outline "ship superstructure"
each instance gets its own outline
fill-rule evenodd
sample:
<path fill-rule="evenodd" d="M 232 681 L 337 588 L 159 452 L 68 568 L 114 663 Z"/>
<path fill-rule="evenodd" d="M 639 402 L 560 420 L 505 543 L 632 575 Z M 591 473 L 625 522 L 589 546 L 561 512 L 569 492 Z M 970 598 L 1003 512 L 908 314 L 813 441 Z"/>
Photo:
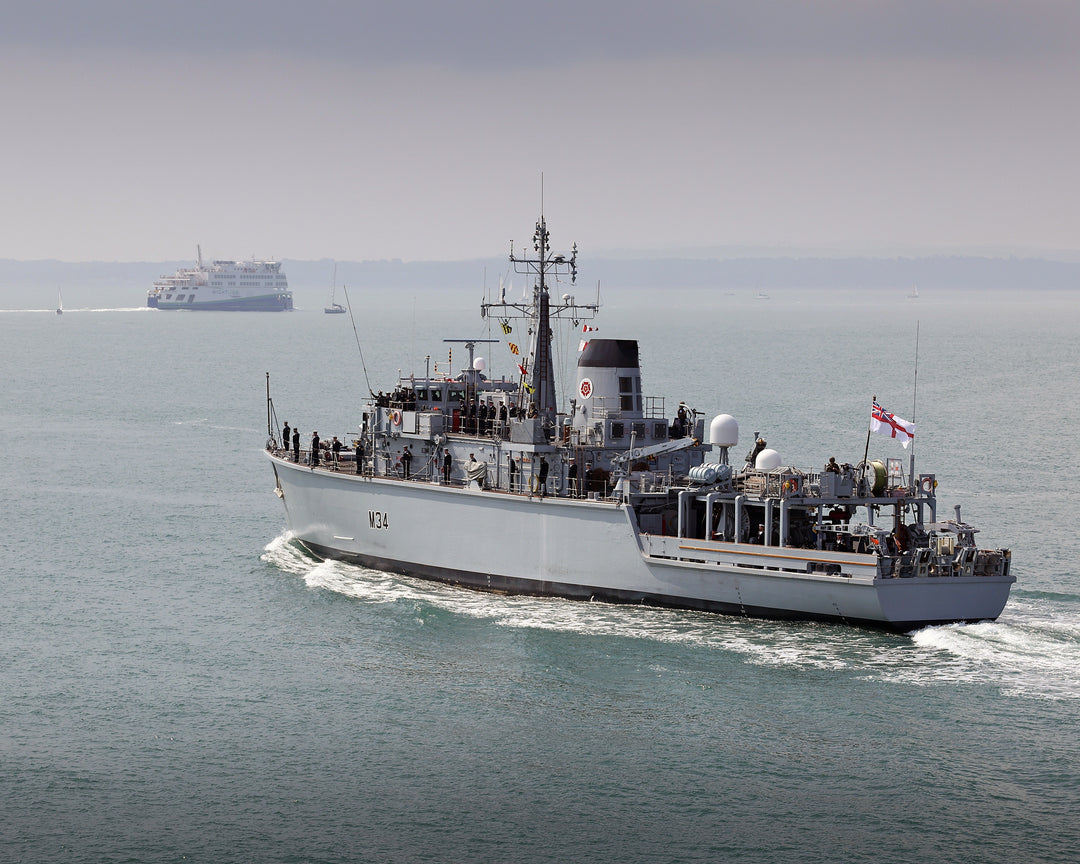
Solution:
<path fill-rule="evenodd" d="M 293 309 L 293 296 L 281 267 L 281 262 L 253 260 L 241 261 L 217 260 L 205 265 L 199 248 L 195 267 L 178 269 L 174 275 L 161 277 L 148 292 L 147 304 L 150 308 L 233 311 L 283 311 Z"/>
<path fill-rule="evenodd" d="M 551 332 L 561 322 L 586 332 L 599 304 L 578 302 L 572 292 L 552 297 L 552 278 L 576 279 L 577 253 L 553 254 L 544 217 L 536 224 L 532 256 L 510 255 L 514 267 L 534 280 L 531 299 L 482 303 L 481 314 L 496 319 L 507 338 L 529 340 L 516 376 L 489 379 L 475 339 L 465 340 L 469 365 L 443 375 L 402 376 L 390 390 L 373 394 L 341 451 L 278 441 L 268 392 L 269 456 L 292 537 L 316 555 L 483 590 L 660 605 L 763 617 L 849 622 L 905 631 L 929 624 L 996 619 L 1007 602 L 1012 582 L 1010 550 L 977 548 L 974 528 L 959 517 L 940 519 L 935 475 L 905 473 L 899 460 L 864 459 L 811 471 L 786 465 L 758 434 L 741 464 L 730 457 L 740 438 L 737 420 L 723 413 L 711 418 L 684 403 L 669 411 L 661 398 L 644 396 L 637 341 L 629 339 L 582 339 L 574 395 L 562 409 L 556 397 Z"/>

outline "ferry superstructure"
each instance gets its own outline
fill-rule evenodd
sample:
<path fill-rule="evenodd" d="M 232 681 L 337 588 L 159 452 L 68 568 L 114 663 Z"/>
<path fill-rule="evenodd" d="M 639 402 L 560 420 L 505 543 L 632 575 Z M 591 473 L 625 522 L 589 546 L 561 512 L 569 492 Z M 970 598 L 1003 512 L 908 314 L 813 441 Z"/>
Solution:
<path fill-rule="evenodd" d="M 556 409 L 551 327 L 564 320 L 587 335 L 598 307 L 548 290 L 553 276 L 576 277 L 577 253 L 553 255 L 543 216 L 534 234 L 534 256 L 509 256 L 517 271 L 536 277 L 531 300 L 483 302 L 480 314 L 496 318 L 509 344 L 529 340 L 516 377 L 489 379 L 475 339 L 467 341 L 469 364 L 447 375 L 402 376 L 391 390 L 371 396 L 340 453 L 321 445 L 279 440 L 267 379 L 268 455 L 291 537 L 318 556 L 482 590 L 686 608 L 757 617 L 844 622 L 905 632 L 929 625 L 997 619 L 1013 585 L 1010 550 L 977 548 L 973 525 L 939 515 L 936 475 L 904 470 L 901 460 L 869 458 L 809 470 L 786 466 L 758 435 L 741 465 L 730 458 L 740 436 L 736 419 L 721 413 L 710 419 L 685 404 L 666 412 L 663 399 L 644 396 L 636 340 L 582 338 L 574 397 L 565 411 Z"/>
<path fill-rule="evenodd" d="M 281 270 L 281 262 L 253 260 L 241 261 L 217 260 L 205 265 L 199 248 L 195 267 L 178 269 L 174 275 L 161 277 L 148 292 L 147 303 L 148 307 L 166 310 L 179 309 L 233 311 L 284 311 L 293 309 L 293 296 L 288 287 L 286 276 Z"/>

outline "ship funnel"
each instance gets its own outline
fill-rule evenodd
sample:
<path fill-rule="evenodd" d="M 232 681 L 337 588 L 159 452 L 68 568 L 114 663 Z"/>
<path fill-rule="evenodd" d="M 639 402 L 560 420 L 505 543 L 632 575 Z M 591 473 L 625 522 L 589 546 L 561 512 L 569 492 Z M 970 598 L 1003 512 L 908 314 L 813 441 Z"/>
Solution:
<path fill-rule="evenodd" d="M 588 426 L 592 421 L 608 417 L 618 417 L 628 420 L 643 418 L 641 380 L 637 340 L 601 339 L 590 339 L 578 360 L 578 382 L 576 396 L 583 408 L 575 414 L 574 425 L 579 427 Z"/>

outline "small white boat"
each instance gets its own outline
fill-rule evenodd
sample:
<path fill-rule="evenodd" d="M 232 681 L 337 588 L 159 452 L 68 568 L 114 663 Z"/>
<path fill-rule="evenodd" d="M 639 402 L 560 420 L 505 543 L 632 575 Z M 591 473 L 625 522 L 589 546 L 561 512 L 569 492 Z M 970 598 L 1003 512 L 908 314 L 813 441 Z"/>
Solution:
<path fill-rule="evenodd" d="M 325 314 L 344 314 L 347 310 L 340 304 L 335 302 L 336 286 L 336 264 L 335 266 L 330 295 L 329 305 L 323 309 Z"/>

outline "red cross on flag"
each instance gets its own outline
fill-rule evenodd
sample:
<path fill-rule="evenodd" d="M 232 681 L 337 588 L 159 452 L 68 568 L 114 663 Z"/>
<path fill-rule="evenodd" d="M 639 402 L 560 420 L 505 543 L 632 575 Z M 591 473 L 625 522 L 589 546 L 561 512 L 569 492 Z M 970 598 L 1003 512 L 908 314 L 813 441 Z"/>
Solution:
<path fill-rule="evenodd" d="M 914 435 L 914 423 L 908 422 L 885 410 L 875 401 L 872 406 L 871 431 L 898 439 L 905 449 L 913 439 Z"/>

